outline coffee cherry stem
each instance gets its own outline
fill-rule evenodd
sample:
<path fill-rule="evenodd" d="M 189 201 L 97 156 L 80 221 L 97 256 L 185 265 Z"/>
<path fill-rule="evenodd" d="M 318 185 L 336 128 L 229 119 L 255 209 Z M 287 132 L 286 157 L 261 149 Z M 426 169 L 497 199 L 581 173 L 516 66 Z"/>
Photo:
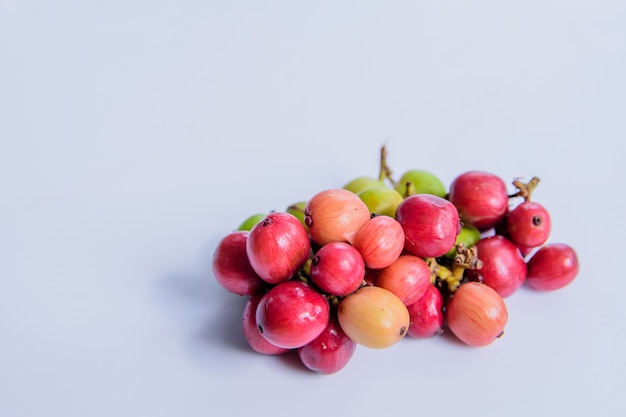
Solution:
<path fill-rule="evenodd" d="M 406 191 L 403 197 L 406 198 L 414 194 L 415 194 L 415 186 L 412 182 L 408 181 L 407 183 L 406 181 Z"/>
<path fill-rule="evenodd" d="M 424 259 L 430 270 L 430 280 L 431 284 L 435 284 L 437 280 L 437 274 L 439 267 L 439 265 L 434 257 L 430 257 Z"/>
<path fill-rule="evenodd" d="M 304 264 L 300 269 L 299 271 L 303 277 L 304 276 L 307 280 L 310 280 L 311 274 L 311 266 L 313 262 L 313 257 L 310 256 Z"/>
<path fill-rule="evenodd" d="M 336 311 L 338 307 L 341 300 L 341 298 L 335 295 L 326 294 L 325 297 L 327 300 L 329 304 L 331 311 Z"/>
<path fill-rule="evenodd" d="M 392 171 L 387 163 L 387 150 L 385 145 L 381 145 L 380 155 L 379 178 L 378 176 L 379 181 L 383 182 L 387 179 L 394 188 L 396 184 L 392 177 Z"/>
<path fill-rule="evenodd" d="M 434 284 L 439 281 L 445 283 L 450 293 L 454 293 L 461 284 L 461 282 L 465 268 L 459 265 L 454 265 L 450 268 L 440 264 L 435 258 L 426 258 L 425 260 L 431 271 L 431 283 Z"/>
<path fill-rule="evenodd" d="M 515 179 L 512 183 L 518 190 L 516 193 L 509 195 L 509 198 L 522 197 L 526 201 L 530 201 L 531 195 L 533 191 L 541 180 L 537 177 L 533 177 L 528 183 L 522 183 L 519 179 Z"/>
<path fill-rule="evenodd" d="M 438 281 L 445 283 L 451 295 L 459 288 L 463 281 L 465 273 L 465 270 L 469 269 L 473 270 L 482 268 L 483 263 L 478 257 L 477 251 L 475 246 L 468 247 L 461 243 L 456 246 L 456 254 L 450 266 L 441 265 L 435 258 L 429 258 L 425 259 L 428 266 L 431 272 L 431 283 L 434 284 Z"/>
<path fill-rule="evenodd" d="M 451 269 L 441 266 L 439 270 L 438 277 L 446 282 L 448 286 L 449 293 L 454 293 L 460 287 L 464 272 L 465 268 L 459 265 L 454 264 Z"/>
<path fill-rule="evenodd" d="M 466 245 L 461 243 L 456 246 L 456 254 L 453 260 L 453 265 L 462 267 L 465 269 L 481 269 L 483 265 L 482 261 L 478 257 L 477 249 L 476 246 L 467 247 Z"/>

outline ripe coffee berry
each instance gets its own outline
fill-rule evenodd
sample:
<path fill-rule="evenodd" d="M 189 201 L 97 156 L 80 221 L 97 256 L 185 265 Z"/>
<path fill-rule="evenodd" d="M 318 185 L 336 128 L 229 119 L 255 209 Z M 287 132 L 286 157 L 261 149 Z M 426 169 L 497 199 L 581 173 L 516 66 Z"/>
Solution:
<path fill-rule="evenodd" d="M 426 338 L 434 336 L 443 332 L 444 318 L 443 306 L 444 302 L 442 295 L 438 288 L 431 284 L 427 288 L 424 294 L 414 303 L 407 307 L 410 314 L 411 323 L 408 330 L 408 336 L 415 338 Z"/>
<path fill-rule="evenodd" d="M 333 242 L 323 246 L 317 251 L 312 260 L 310 270 L 311 279 L 320 289 L 329 294 L 340 296 L 345 296 L 357 290 L 364 280 L 365 270 L 365 266 L 363 258 L 356 248 L 346 243 L 342 242 Z"/>
<path fill-rule="evenodd" d="M 287 349 L 299 348 L 310 342 L 320 335 L 327 325 L 330 317 L 330 307 L 323 295 L 313 289 L 308 285 L 299 281 L 288 281 L 277 285 L 262 296 L 258 303 L 256 311 L 256 322 L 260 333 L 267 341 L 276 346 Z"/>
<path fill-rule="evenodd" d="M 380 215 L 374 217 L 360 228 L 357 232 L 354 239 L 353 245 L 362 255 L 366 266 L 371 269 L 379 269 L 387 267 L 395 261 L 400 255 L 404 248 L 405 238 L 403 229 L 401 225 L 398 221 L 391 217 Z"/>
<path fill-rule="evenodd" d="M 524 201 L 512 210 L 508 215 L 506 222 L 506 229 L 508 237 L 519 246 L 525 248 L 532 248 L 543 245 L 547 241 L 551 231 L 551 220 L 548 211 L 539 203 L 532 201 Z"/>
<path fill-rule="evenodd" d="M 477 282 L 468 282 L 459 288 L 448 303 L 446 311 L 446 317 L 449 328 L 460 340 L 469 345 L 478 347 L 489 345 L 502 334 L 508 320 L 508 312 L 504 300 L 497 292 L 487 285 Z"/>
<path fill-rule="evenodd" d="M 491 173 L 480 171 L 468 171 L 456 177 L 451 184 L 448 199 L 457 207 L 460 216 L 463 223 L 471 225 L 482 230 L 493 228 L 506 214 L 508 210 L 509 198 L 504 181 L 499 177 Z"/>
<path fill-rule="evenodd" d="M 212 261 L 212 268 L 216 281 L 227 290 L 238 295 L 251 295 L 256 293 L 267 287 L 267 283 L 257 274 L 250 264 L 249 260 L 246 253 L 246 247 L 249 231 L 235 231 L 225 236 L 219 243 L 214 253 Z"/>
<path fill-rule="evenodd" d="M 541 248 L 528 260 L 528 271 L 527 282 L 532 288 L 545 291 L 556 290 L 565 287 L 575 278 L 579 271 L 579 264 L 577 255 L 573 248 L 568 245 L 560 243 L 552 243 Z"/>
<path fill-rule="evenodd" d="M 251 296 L 245 305 L 242 317 L 242 330 L 245 338 L 251 348 L 258 353 L 269 355 L 277 355 L 285 353 L 290 350 L 272 344 L 264 337 L 260 334 L 256 320 L 256 312 L 258 304 L 262 297 L 262 293 Z"/>
<path fill-rule="evenodd" d="M 344 368 L 352 357 L 356 349 L 356 343 L 349 337 L 348 337 L 339 324 L 336 315 L 332 315 L 327 326 L 317 338 L 298 349 L 298 355 L 303 364 L 309 369 L 324 375 L 335 373 Z"/>
<path fill-rule="evenodd" d="M 422 258 L 413 255 L 408 254 L 400 256 L 394 263 L 381 270 L 377 278 L 375 285 L 386 289 L 393 293 L 406 305 L 412 304 L 422 297 L 430 284 L 430 271 L 428 266 Z"/>
<path fill-rule="evenodd" d="M 358 229 L 370 220 L 370 211 L 366 204 L 353 192 L 343 189 L 331 189 L 317 193 L 307 202 L 304 209 L 305 223 L 313 240 L 320 245 L 338 241 L 352 243 Z"/>
<path fill-rule="evenodd" d="M 456 238 L 462 227 L 459 221 L 459 215 L 455 206 L 449 200 L 430 194 L 415 194 L 406 198 L 397 208 L 396 217 L 402 226 L 405 236 L 405 243 L 404 248 L 407 252 L 420 257 L 438 257 L 444 255 L 454 246 Z"/>
<path fill-rule="evenodd" d="M 311 247 L 308 233 L 300 221 L 294 216 L 288 213 L 276 212 L 268 215 L 251 229 L 246 244 L 246 253 L 251 266 L 262 279 L 271 284 L 277 284 L 286 281 L 292 277 L 296 272 L 308 259 Z"/>
<path fill-rule="evenodd" d="M 526 278 L 527 273 L 526 264 L 522 257 L 518 247 L 505 237 L 499 235 L 495 235 L 480 240 L 476 245 L 479 259 L 484 263 L 481 268 L 477 270 L 467 271 L 468 276 L 473 277 L 479 276 L 481 281 L 495 290 L 501 297 L 505 298 L 510 296 L 522 286 Z"/>

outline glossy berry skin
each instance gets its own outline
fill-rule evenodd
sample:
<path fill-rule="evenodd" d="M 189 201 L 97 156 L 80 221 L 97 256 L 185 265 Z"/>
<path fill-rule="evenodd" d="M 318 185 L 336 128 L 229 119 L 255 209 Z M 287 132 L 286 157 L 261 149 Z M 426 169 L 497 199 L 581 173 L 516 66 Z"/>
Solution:
<path fill-rule="evenodd" d="M 251 295 L 262 290 L 267 287 L 267 283 L 254 271 L 247 257 L 246 248 L 249 232 L 247 231 L 236 231 L 230 233 L 223 237 L 216 247 L 212 260 L 212 270 L 217 282 L 224 288 L 230 292 L 239 295 Z"/>
<path fill-rule="evenodd" d="M 403 196 L 407 196 L 407 184 L 409 181 L 412 185 L 414 194 L 432 194 L 444 198 L 448 192 L 440 179 L 433 174 L 427 171 L 415 169 L 407 171 L 405 171 L 397 182 L 397 186 L 394 188 Z"/>
<path fill-rule="evenodd" d="M 403 196 L 393 188 L 384 185 L 366 189 L 357 194 L 362 201 L 367 205 L 371 215 L 384 215 L 394 217 L 398 206 L 403 200 Z"/>
<path fill-rule="evenodd" d="M 301 361 L 307 368 L 315 372 L 325 375 L 333 374 L 344 368 L 348 363 L 352 357 L 356 349 L 356 343 L 345 334 L 338 322 L 336 315 L 332 315 L 327 326 L 317 338 L 298 349 L 298 354 Z"/>
<path fill-rule="evenodd" d="M 406 306 L 415 303 L 418 299 L 422 297 L 430 284 L 430 269 L 423 259 L 413 255 L 407 254 L 401 256 L 393 263 L 380 271 L 375 285 L 388 290 L 395 294 Z"/>
<path fill-rule="evenodd" d="M 262 279 L 271 284 L 277 284 L 289 280 L 307 260 L 310 254 L 311 246 L 309 236 L 303 224 L 293 215 L 282 212 L 275 212 L 269 214 L 251 229 L 246 246 L 246 252 L 251 265 L 254 270 Z"/>
<path fill-rule="evenodd" d="M 447 253 L 454 245 L 458 234 L 461 228 L 457 209 L 451 202 L 443 198 L 429 194 L 416 194 L 408 197 L 399 205 L 396 214 L 396 218 L 402 226 L 405 234 L 405 244 L 404 249 L 409 253 L 421 257 L 438 257 Z"/>
<path fill-rule="evenodd" d="M 287 349 L 292 349 L 301 347 L 318 337 L 327 326 L 330 316 L 330 307 L 327 300 L 320 293 L 301 281 L 287 281 L 275 286 L 265 293 L 259 302 L 256 312 L 256 320 L 259 331 L 264 338 L 273 345 Z"/>
<path fill-rule="evenodd" d="M 459 287 L 446 306 L 446 319 L 448 326 L 454 335 L 467 345 L 478 347 L 487 346 L 502 334 L 508 320 L 508 312 L 503 298 L 489 286 L 478 282 L 467 282 Z"/>
<path fill-rule="evenodd" d="M 242 318 L 242 330 L 245 338 L 251 348 L 256 352 L 267 355 L 277 355 L 285 353 L 289 351 L 289 349 L 282 348 L 274 345 L 260 334 L 256 321 L 256 312 L 258 304 L 264 294 L 255 294 L 249 298 L 244 307 Z"/>
<path fill-rule="evenodd" d="M 569 284 L 577 275 L 579 271 L 579 263 L 577 255 L 573 248 L 566 244 L 560 243 L 551 243 L 537 250 L 527 262 L 528 271 L 527 282 L 531 288 L 542 291 L 550 291 L 562 288 Z"/>
<path fill-rule="evenodd" d="M 365 273 L 365 264 L 363 258 L 357 249 L 350 245 L 344 242 L 332 242 L 321 247 L 316 253 L 312 260 L 310 270 L 310 276 L 313 283 L 326 293 L 338 296 L 344 296 L 356 291 L 363 282 Z"/>
<path fill-rule="evenodd" d="M 505 216 L 508 211 L 508 203 L 509 199 L 505 184 L 500 177 L 490 173 L 481 171 L 468 171 L 456 177 L 451 184 L 448 198 L 457 208 L 461 219 L 464 224 L 468 224 L 482 230 L 486 230 L 492 228 Z"/>
<path fill-rule="evenodd" d="M 354 193 L 345 189 L 329 189 L 317 193 L 307 201 L 305 208 L 305 222 L 311 237 L 317 244 L 322 245 L 336 241 L 352 243 L 357 230 L 371 218 L 367 205 Z"/>
<path fill-rule="evenodd" d="M 361 254 L 367 267 L 373 269 L 381 269 L 386 267 L 393 263 L 399 257 L 403 250 L 405 239 L 403 228 L 396 219 L 388 216 L 381 215 L 373 217 L 370 221 L 364 224 L 357 232 L 354 239 L 353 245 Z"/>
<path fill-rule="evenodd" d="M 380 186 L 385 186 L 384 182 L 378 179 L 372 177 L 364 176 L 356 177 L 346 184 L 345 184 L 343 188 L 357 194 L 367 189 Z"/>
<path fill-rule="evenodd" d="M 420 299 L 407 307 L 409 312 L 411 321 L 408 331 L 408 336 L 415 338 L 428 338 L 442 333 L 444 324 L 443 302 L 443 297 L 439 289 L 432 284 L 430 284 Z"/>
<path fill-rule="evenodd" d="M 543 245 L 547 241 L 551 231 L 551 221 L 549 213 L 541 204 L 531 201 L 524 201 L 512 210 L 508 215 L 506 223 L 507 227 L 507 235 L 514 243 L 523 248 L 532 248 Z"/>
<path fill-rule="evenodd" d="M 498 235 L 494 235 L 480 240 L 476 245 L 478 257 L 483 263 L 482 269 L 476 270 L 469 270 L 466 272 L 470 278 L 478 274 L 482 282 L 495 290 L 501 297 L 505 298 L 510 296 L 518 290 L 523 284 L 527 276 L 526 264 L 517 246 L 505 237 Z"/>
<path fill-rule="evenodd" d="M 355 292 L 342 299 L 337 310 L 338 319 L 341 327 L 348 336 L 358 344 L 373 349 L 380 349 L 389 347 L 401 340 L 406 335 L 410 322 L 410 317 L 407 309 L 400 299 L 388 290 L 375 286 L 364 286 Z"/>

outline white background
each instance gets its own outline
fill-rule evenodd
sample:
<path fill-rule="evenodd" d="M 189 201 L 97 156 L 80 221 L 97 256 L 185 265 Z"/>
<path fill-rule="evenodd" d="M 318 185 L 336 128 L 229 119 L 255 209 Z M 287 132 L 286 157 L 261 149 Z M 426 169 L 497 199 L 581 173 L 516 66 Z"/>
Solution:
<path fill-rule="evenodd" d="M 625 416 L 623 389 L 626 383 L 623 256 L 624 218 L 623 182 L 626 129 L 626 2 L 606 0 L 347 2 L 161 1 L 1 1 L 0 9 L 0 416 L 43 416 L 295 416 L 348 415 Z M 306 371 L 294 357 L 267 357 L 250 352 L 239 328 L 244 299 L 226 292 L 215 283 L 209 264 L 217 241 L 252 213 L 282 209 L 325 188 L 338 188 L 356 176 L 377 174 L 378 150 L 386 142 L 391 166 L 397 175 L 410 167 L 431 170 L 447 185 L 457 174 L 470 169 L 490 170 L 505 179 L 541 177 L 534 199 L 551 210 L 553 225 L 552 242 L 567 242 L 577 250 L 582 265 L 578 278 L 558 293 L 536 293 L 525 287 L 507 300 L 510 318 L 504 337 L 485 349 L 468 348 L 445 336 L 427 340 L 406 339 L 386 350 L 358 348 L 350 364 L 336 375 L 322 376 Z"/>

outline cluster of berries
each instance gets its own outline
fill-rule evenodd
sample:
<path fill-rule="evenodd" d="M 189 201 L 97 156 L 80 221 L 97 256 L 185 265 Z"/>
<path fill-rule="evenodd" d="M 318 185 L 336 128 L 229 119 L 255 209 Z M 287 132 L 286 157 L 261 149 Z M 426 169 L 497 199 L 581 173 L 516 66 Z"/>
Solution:
<path fill-rule="evenodd" d="M 540 179 L 534 178 L 528 183 L 513 181 L 516 191 L 509 195 L 505 182 L 499 176 L 483 171 L 462 172 L 447 189 L 435 175 L 422 170 L 407 170 L 398 181 L 393 181 L 383 146 L 378 178 L 358 177 L 341 188 L 324 190 L 281 211 L 257 214 L 245 220 L 238 229 L 223 237 L 216 248 L 213 258 L 213 272 L 218 283 L 229 292 L 248 297 L 242 316 L 242 331 L 251 348 L 259 353 L 277 355 L 296 350 L 302 362 L 308 369 L 324 374 L 334 373 L 346 366 L 358 345 L 374 349 L 388 348 L 406 336 L 418 338 L 432 337 L 448 329 L 463 342 L 472 346 L 486 346 L 501 336 L 508 320 L 505 300 L 525 283 L 537 290 L 556 290 L 569 284 L 579 272 L 578 256 L 568 244 L 548 243 L 551 227 L 549 212 L 530 198 Z"/>

